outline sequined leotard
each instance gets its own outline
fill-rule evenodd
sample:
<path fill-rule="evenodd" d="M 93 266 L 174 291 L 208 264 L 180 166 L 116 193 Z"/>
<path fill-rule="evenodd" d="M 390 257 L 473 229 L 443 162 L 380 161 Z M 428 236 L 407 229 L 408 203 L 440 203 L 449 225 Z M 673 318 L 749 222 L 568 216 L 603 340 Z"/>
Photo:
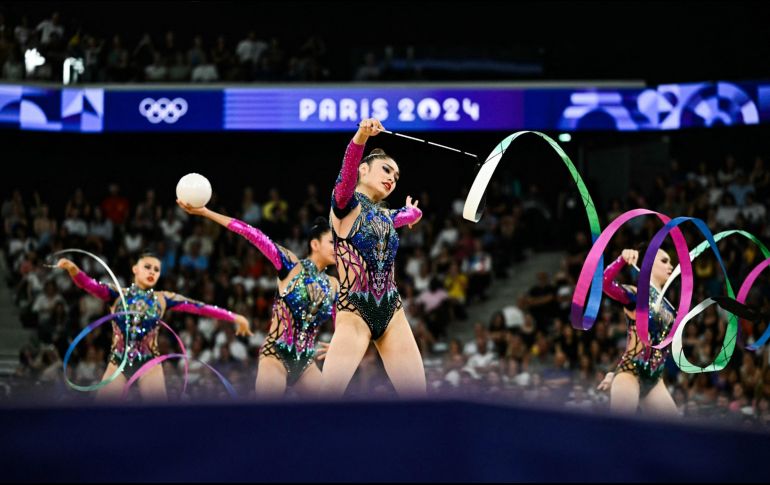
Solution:
<path fill-rule="evenodd" d="M 341 220 L 360 205 L 360 212 L 356 218 L 348 235 L 343 238 L 332 227 L 340 282 L 340 292 L 336 310 L 352 312 L 361 317 L 370 329 L 373 340 L 379 339 L 385 332 L 395 312 L 403 306 L 394 279 L 394 262 L 400 239 L 395 229 L 418 219 L 421 215 L 420 209 L 408 206 L 397 210 L 386 210 L 363 194 L 355 191 L 358 169 L 364 147 L 351 141 L 346 150 L 342 169 L 337 179 L 332 197 L 332 207 L 334 215 Z"/>
<path fill-rule="evenodd" d="M 164 292 L 157 293 L 152 289 L 143 290 L 133 283 L 124 293 L 129 312 L 138 312 L 138 314 L 120 315 L 112 323 L 113 335 L 109 361 L 119 366 L 123 359 L 128 344 L 128 357 L 123 372 L 128 379 L 147 361 L 159 355 L 157 340 L 160 320 L 165 310 L 181 311 L 234 322 L 235 315 L 229 311 L 172 293 Z M 108 285 L 96 281 L 81 271 L 73 279 L 76 285 L 96 297 L 108 302 L 115 302 L 115 311 L 124 311 L 120 301 L 118 292 Z"/>
<path fill-rule="evenodd" d="M 279 279 L 283 280 L 287 278 L 295 267 L 299 265 L 299 269 L 288 282 L 284 291 L 278 291 L 272 309 L 272 323 L 270 332 L 260 351 L 260 356 L 272 356 L 281 361 L 287 372 L 287 385 L 294 385 L 312 362 L 316 352 L 315 348 L 318 331 L 321 325 L 330 319 L 334 320 L 336 292 L 327 274 L 317 268 L 314 262 L 309 259 L 298 260 L 290 251 L 276 244 L 259 230 L 233 218 L 227 228 L 245 237 L 261 251 L 274 265 L 278 271 Z"/>
<path fill-rule="evenodd" d="M 664 370 L 664 363 L 670 351 L 670 347 L 660 349 L 645 346 L 638 337 L 636 330 L 636 321 L 626 315 L 628 324 L 626 349 L 617 366 L 615 372 L 629 372 L 638 377 L 640 388 L 640 396 L 644 397 L 657 384 Z M 649 307 L 651 311 L 649 321 L 649 328 L 651 345 L 655 345 L 666 338 L 675 319 L 675 309 L 664 299 L 659 311 L 652 311 L 659 293 L 657 289 L 650 286 Z M 604 273 L 604 292 L 609 296 L 622 304 L 630 311 L 634 311 L 636 307 L 636 294 L 627 287 L 619 285 L 614 279 L 626 263 L 620 256 L 616 261 L 607 267 Z"/>

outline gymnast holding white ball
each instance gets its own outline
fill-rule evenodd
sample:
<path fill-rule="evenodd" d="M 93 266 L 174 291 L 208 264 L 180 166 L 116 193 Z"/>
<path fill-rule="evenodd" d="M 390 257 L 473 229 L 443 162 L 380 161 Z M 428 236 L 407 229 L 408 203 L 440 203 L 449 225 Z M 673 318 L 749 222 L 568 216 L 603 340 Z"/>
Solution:
<path fill-rule="evenodd" d="M 321 371 L 314 361 L 322 359 L 328 345 L 317 342 L 318 333 L 324 323 L 334 319 L 339 282 L 325 273 L 326 268 L 336 261 L 331 231 L 326 218 L 317 218 L 308 235 L 308 255 L 303 259 L 272 240 L 260 230 L 244 222 L 213 211 L 205 207 L 211 196 L 211 186 L 204 176 L 192 173 L 182 177 L 177 186 L 177 204 L 189 214 L 205 217 L 244 237 L 261 252 L 273 265 L 277 272 L 279 289 L 276 293 L 268 335 L 259 352 L 259 362 L 255 388 L 258 398 L 278 398 L 283 396 L 287 388 L 292 386 L 300 396 L 315 397 L 319 395 L 321 380 Z"/>
<path fill-rule="evenodd" d="M 212 193 L 211 185 L 207 178 L 197 173 L 189 173 L 181 178 L 177 184 L 176 189 L 177 198 L 184 203 L 189 205 L 194 208 L 199 208 L 205 206 L 210 200 Z"/>

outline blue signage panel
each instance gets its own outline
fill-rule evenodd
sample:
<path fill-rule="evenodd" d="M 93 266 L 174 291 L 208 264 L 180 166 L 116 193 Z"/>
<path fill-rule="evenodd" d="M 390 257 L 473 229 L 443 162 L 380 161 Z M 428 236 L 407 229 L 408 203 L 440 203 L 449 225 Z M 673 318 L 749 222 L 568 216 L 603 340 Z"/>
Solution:
<path fill-rule="evenodd" d="M 372 117 L 379 118 L 388 129 L 396 131 L 465 131 L 484 130 L 509 131 L 525 129 L 571 131 L 594 130 L 619 131 L 673 130 L 683 128 L 770 123 L 770 82 L 717 82 L 669 84 L 647 87 L 595 88 L 495 87 L 473 86 L 394 87 L 388 86 L 358 87 L 253 87 L 237 88 L 205 87 L 162 89 L 137 87 L 123 88 L 70 88 L 0 85 L 0 128 L 31 130 L 89 132 L 302 131 L 349 131 L 361 118 Z"/>
<path fill-rule="evenodd" d="M 106 102 L 108 114 L 105 125 L 105 131 L 130 131 L 134 132 L 141 131 L 158 132 L 171 131 L 180 132 L 203 131 L 221 131 L 223 124 L 223 93 L 221 89 L 195 90 L 119 90 L 107 91 Z"/>
<path fill-rule="evenodd" d="M 104 90 L 99 88 L 78 89 L 66 88 L 47 88 L 28 86 L 0 85 L 0 128 L 13 128 L 27 130 L 84 132 L 103 132 L 104 108 Z"/>
<path fill-rule="evenodd" d="M 504 126 L 522 126 L 522 102 L 524 91 L 512 89 L 382 88 L 245 88 L 225 90 L 225 130 L 270 130 L 333 131 L 348 130 L 363 118 L 372 117 L 379 119 L 389 129 L 398 131 L 453 130 L 494 130 Z"/>

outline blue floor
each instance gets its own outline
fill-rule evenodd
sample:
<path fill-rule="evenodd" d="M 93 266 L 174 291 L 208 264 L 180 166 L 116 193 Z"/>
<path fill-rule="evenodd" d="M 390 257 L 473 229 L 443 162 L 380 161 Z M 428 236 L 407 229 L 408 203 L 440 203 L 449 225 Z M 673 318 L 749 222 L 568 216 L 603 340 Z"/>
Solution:
<path fill-rule="evenodd" d="M 3 481 L 309 481 L 618 481 L 763 481 L 769 476 L 762 459 L 770 447 L 770 433 L 677 422 L 668 423 L 461 401 L 306 403 L 164 406 L 0 408 L 0 468 Z"/>

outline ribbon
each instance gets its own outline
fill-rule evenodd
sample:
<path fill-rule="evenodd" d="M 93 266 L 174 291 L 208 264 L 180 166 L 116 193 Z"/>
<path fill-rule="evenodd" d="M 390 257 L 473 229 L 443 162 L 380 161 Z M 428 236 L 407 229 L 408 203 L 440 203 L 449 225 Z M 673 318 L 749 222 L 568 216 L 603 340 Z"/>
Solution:
<path fill-rule="evenodd" d="M 119 295 L 124 311 L 117 313 L 113 313 L 88 325 L 76 338 L 70 345 L 66 353 L 63 362 L 63 370 L 66 383 L 73 389 L 81 391 L 90 391 L 98 389 L 107 385 L 113 381 L 120 375 L 128 360 L 128 346 L 125 347 L 125 351 L 121 362 L 115 372 L 102 381 L 96 384 L 88 386 L 82 386 L 74 384 L 68 379 L 66 371 L 67 363 L 76 344 L 92 330 L 101 325 L 115 316 L 120 315 L 127 315 L 137 312 L 130 312 L 125 297 L 124 292 L 116 276 L 105 262 L 95 254 L 79 249 L 72 248 L 59 251 L 52 254 L 53 257 L 66 253 L 77 253 L 84 254 L 96 260 L 107 272 L 112 280 Z"/>
<path fill-rule="evenodd" d="M 481 218 L 486 189 L 496 168 L 506 151 L 515 139 L 524 134 L 530 133 L 539 136 L 547 142 L 559 156 L 568 170 L 580 193 L 587 215 L 593 244 L 595 243 L 601 231 L 599 218 L 589 192 L 578 171 L 567 154 L 553 139 L 543 133 L 535 131 L 519 131 L 508 136 L 495 147 L 480 168 L 466 198 L 463 211 L 463 218 L 473 222 L 478 222 Z M 597 257 L 597 265 L 590 282 L 590 294 L 585 309 L 585 316 L 582 324 L 577 325 L 575 318 L 571 321 L 576 328 L 590 329 L 597 317 L 601 302 L 603 279 L 603 257 L 600 252 Z M 573 297 L 573 309 L 576 301 Z"/>

